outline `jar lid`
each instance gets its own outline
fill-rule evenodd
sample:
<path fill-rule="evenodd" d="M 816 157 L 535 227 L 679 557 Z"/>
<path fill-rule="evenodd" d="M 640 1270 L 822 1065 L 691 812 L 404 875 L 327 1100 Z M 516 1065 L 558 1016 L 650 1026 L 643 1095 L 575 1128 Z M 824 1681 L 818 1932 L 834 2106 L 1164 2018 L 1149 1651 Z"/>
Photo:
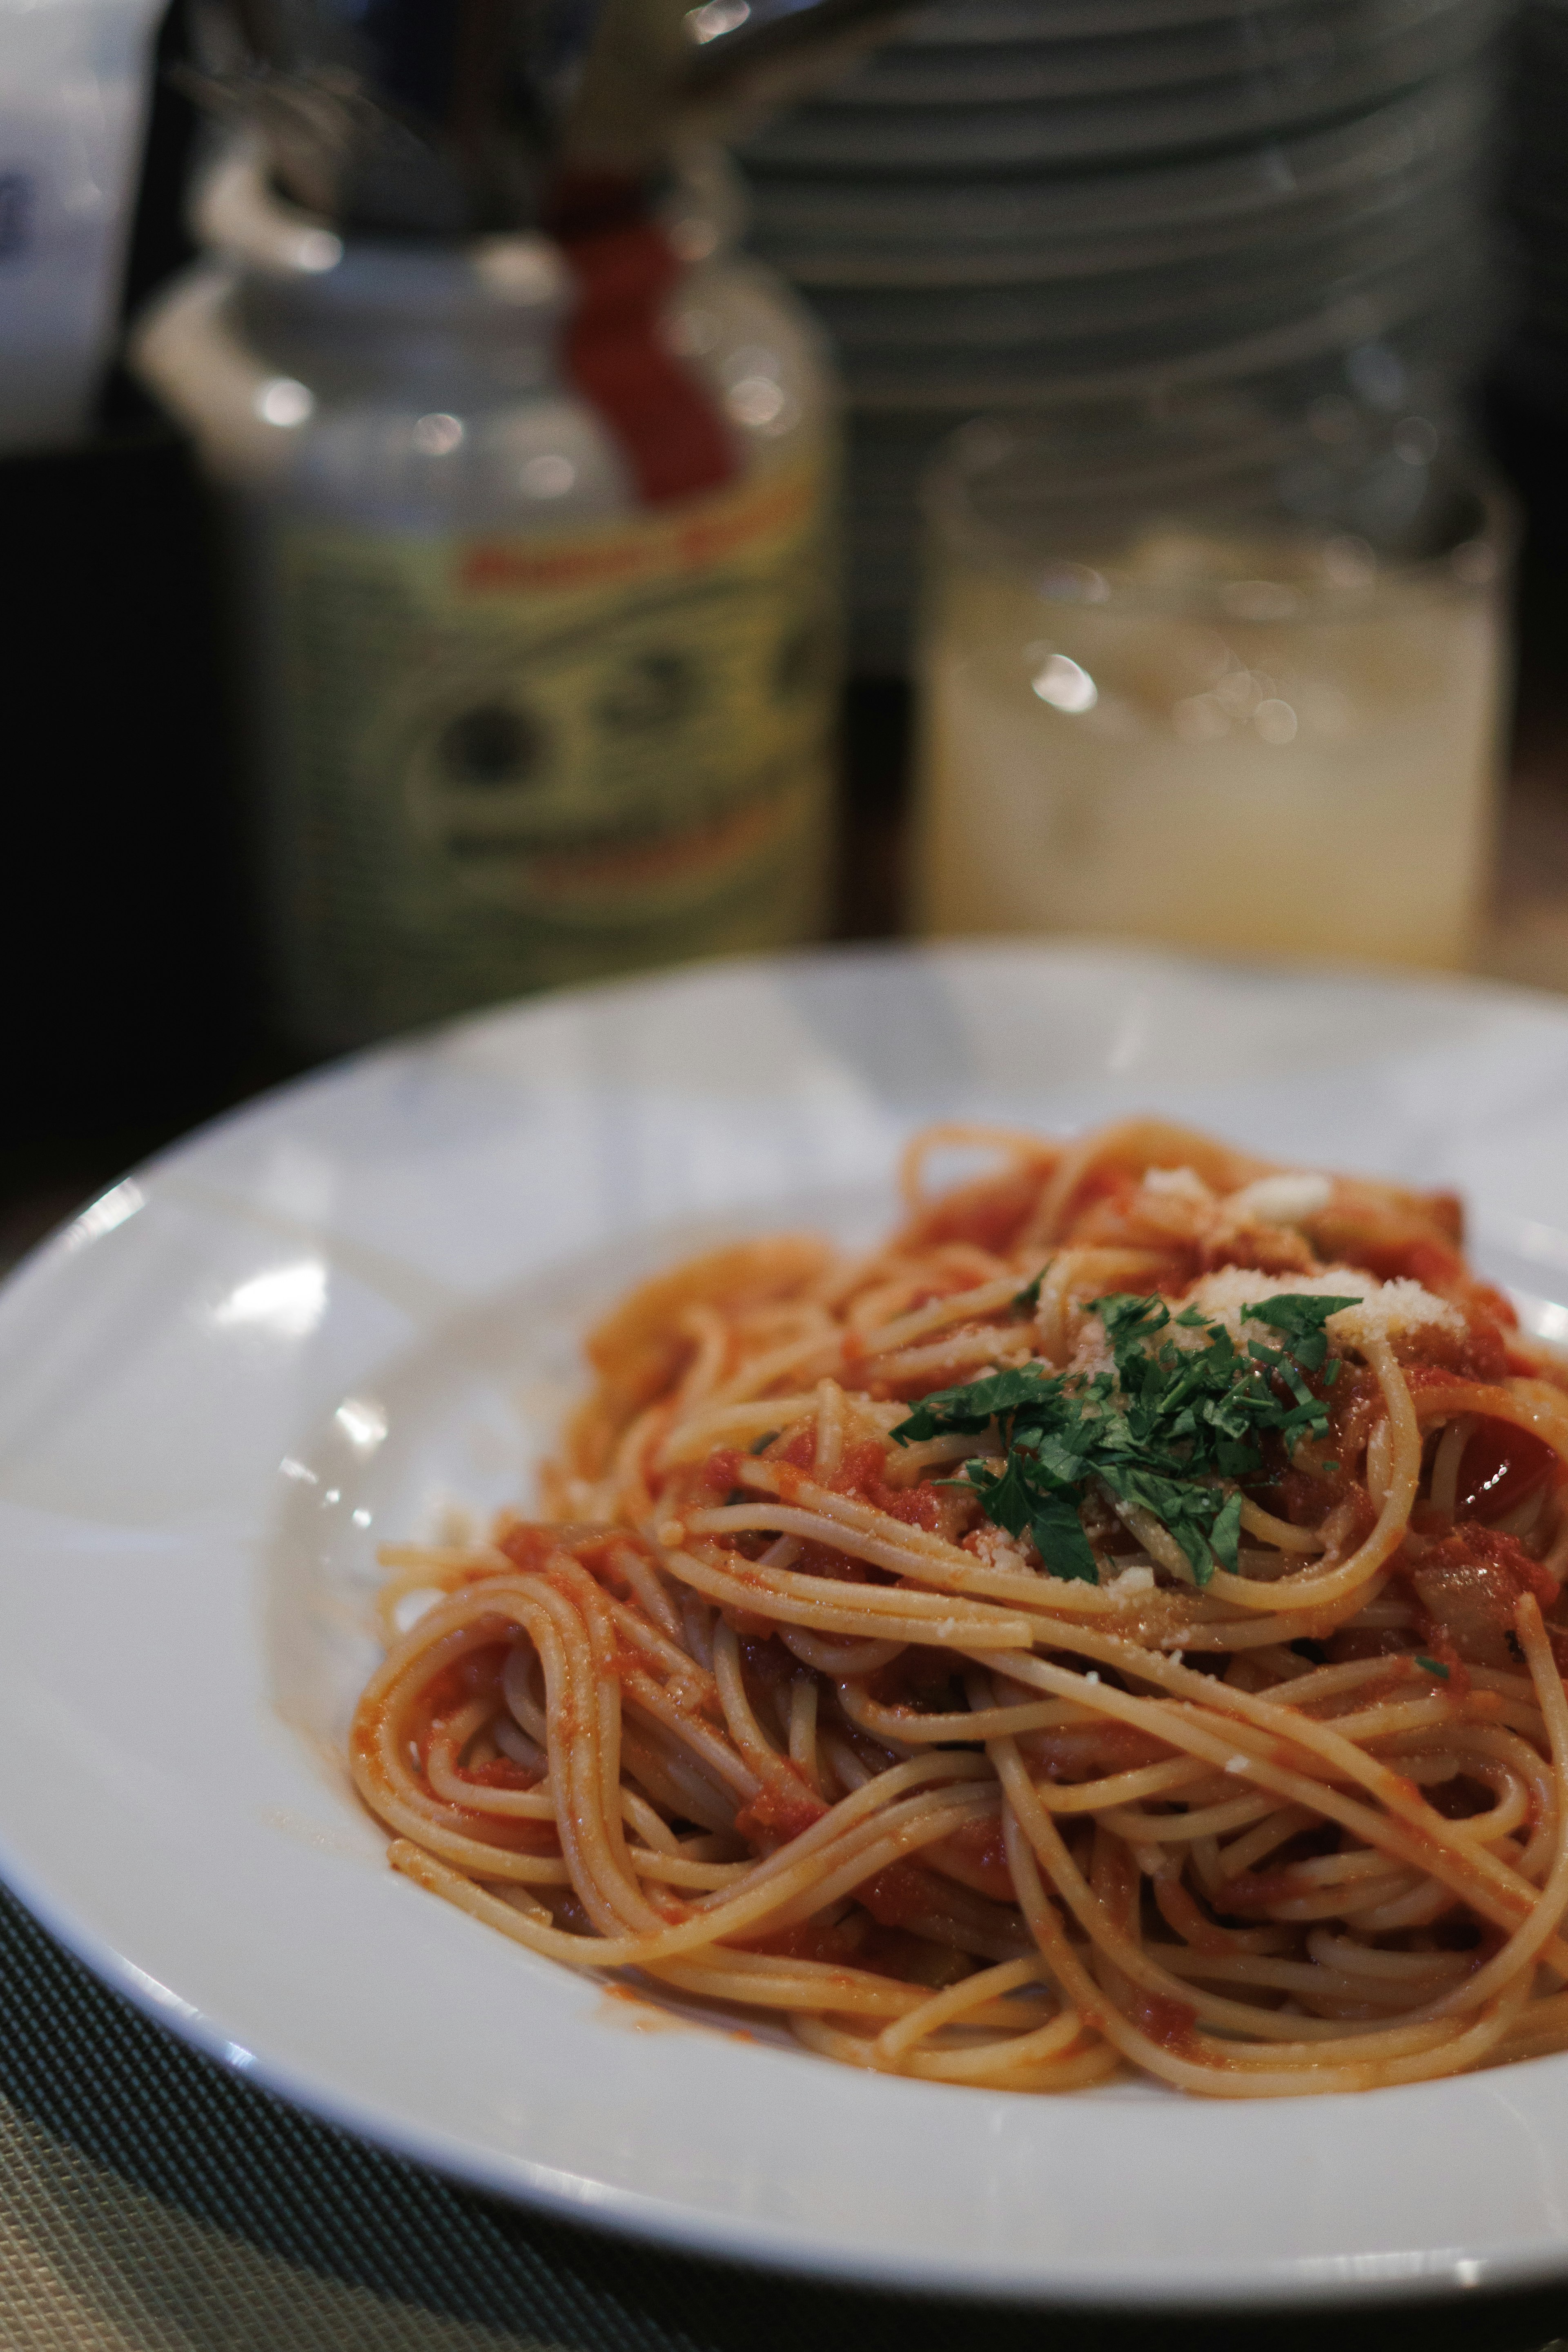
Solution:
<path fill-rule="evenodd" d="M 416 306 L 428 321 L 479 312 L 535 313 L 552 320 L 570 297 L 567 260 L 552 239 L 526 229 L 438 239 L 362 233 L 294 203 L 278 188 L 266 143 L 251 130 L 225 143 L 198 178 L 193 193 L 193 224 L 203 245 L 250 278 L 289 288 L 290 302 L 309 299 L 314 287 L 336 314 Z"/>

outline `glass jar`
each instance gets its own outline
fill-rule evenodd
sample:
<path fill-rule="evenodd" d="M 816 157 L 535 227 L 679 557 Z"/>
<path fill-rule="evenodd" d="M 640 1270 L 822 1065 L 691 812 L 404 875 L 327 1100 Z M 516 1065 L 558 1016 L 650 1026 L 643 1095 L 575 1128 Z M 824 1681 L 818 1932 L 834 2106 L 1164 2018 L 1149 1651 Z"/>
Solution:
<path fill-rule="evenodd" d="M 134 338 L 141 375 L 195 436 L 229 523 L 243 712 L 256 780 L 261 897 L 282 1024 L 305 1047 L 332 1050 L 521 992 L 711 954 L 781 946 L 818 934 L 826 911 L 838 665 L 835 394 L 819 337 L 779 280 L 728 250 L 735 207 L 722 167 L 701 160 L 687 168 L 655 236 L 664 283 L 637 265 L 585 274 L 542 235 L 506 233 L 458 244 L 350 237 L 279 198 L 255 150 L 240 144 L 219 158 L 196 194 L 195 221 L 208 255 L 160 298 Z"/>
<path fill-rule="evenodd" d="M 1507 667 L 1505 594 L 1512 531 L 1507 509 L 1425 416 L 1358 417 L 1340 400 L 1296 425 L 1230 411 L 1120 429 L 1104 415 L 1077 439 L 984 423 L 960 435 L 929 482 L 930 572 L 920 667 L 921 746 L 913 876 L 916 928 L 933 933 L 1073 931 L 1152 940 L 1225 954 L 1321 956 L 1460 969 L 1473 961 L 1490 873 Z"/>

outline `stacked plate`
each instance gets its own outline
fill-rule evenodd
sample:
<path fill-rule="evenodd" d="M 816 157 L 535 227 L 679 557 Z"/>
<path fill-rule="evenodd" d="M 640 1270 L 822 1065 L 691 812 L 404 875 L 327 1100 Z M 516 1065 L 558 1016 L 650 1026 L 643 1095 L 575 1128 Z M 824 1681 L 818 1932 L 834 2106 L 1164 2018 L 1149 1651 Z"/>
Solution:
<path fill-rule="evenodd" d="M 1568 0 L 1531 0 L 1524 16 L 1510 205 L 1523 245 L 1526 292 L 1523 320 L 1509 356 L 1509 375 L 1519 391 L 1547 415 L 1568 422 L 1568 148 L 1563 127 L 1568 117 Z"/>
<path fill-rule="evenodd" d="M 852 401 L 851 535 L 861 665 L 896 667 L 904 654 L 915 527 L 914 487 L 925 453 L 975 410 L 1241 393 L 1275 412 L 1340 395 L 1399 407 L 1426 378 L 1466 371 L 1488 346 L 1500 301 L 1488 238 L 1487 189 L 1497 111 L 1493 55 L 1510 0 L 946 0 L 906 21 L 900 37 L 742 150 L 754 208 L 753 241 L 811 299 L 837 343 Z"/>

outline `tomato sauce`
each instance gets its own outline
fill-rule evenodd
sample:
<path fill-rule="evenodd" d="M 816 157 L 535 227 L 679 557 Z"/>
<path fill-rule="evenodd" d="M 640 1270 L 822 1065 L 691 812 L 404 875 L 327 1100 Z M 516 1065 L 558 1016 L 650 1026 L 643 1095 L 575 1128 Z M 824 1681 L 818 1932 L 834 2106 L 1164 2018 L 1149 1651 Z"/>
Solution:
<path fill-rule="evenodd" d="M 1495 1622 L 1511 1632 L 1520 1598 L 1527 1591 L 1532 1592 L 1544 1611 L 1555 1601 L 1559 1588 L 1551 1573 L 1529 1555 L 1517 1538 L 1472 1519 L 1462 1520 L 1448 1538 L 1431 1547 L 1412 1574 L 1423 1575 L 1433 1570 L 1451 1569 L 1473 1571 Z"/>
<path fill-rule="evenodd" d="M 690 1501 L 695 1507 L 721 1506 L 731 1498 L 737 1487 L 742 1488 L 742 1496 L 734 1499 L 761 1500 L 757 1492 L 744 1490 L 742 1475 L 749 1457 L 738 1448 L 727 1446 L 717 1449 L 701 1466 Z"/>
<path fill-rule="evenodd" d="M 1178 2053 L 1189 2051 L 1194 2038 L 1198 2012 L 1192 2004 L 1134 1986 L 1129 1989 L 1128 2012 L 1131 2020 L 1149 2039 L 1165 2050 Z"/>
<path fill-rule="evenodd" d="M 1462 1335 L 1427 1326 L 1394 1340 L 1394 1351 L 1413 1388 L 1439 1385 L 1456 1377 L 1489 1384 L 1507 1377 L 1511 1360 L 1504 1334 L 1496 1319 L 1486 1316 L 1471 1316 Z"/>
<path fill-rule="evenodd" d="M 778 1473 L 778 1496 L 785 1503 L 799 1504 L 801 1484 L 808 1482 L 870 1507 L 904 1524 L 955 1539 L 975 1509 L 963 1495 L 929 1479 L 909 1487 L 890 1486 L 885 1479 L 886 1449 L 876 1438 L 857 1442 L 847 1449 L 836 1472 L 819 1480 L 815 1475 L 816 1441 L 813 1430 L 798 1432 L 782 1454 L 769 1456 L 770 1467 Z M 710 1454 L 701 1472 L 701 1487 L 721 1501 L 742 1488 L 749 1457 L 728 1446 Z M 878 1570 L 829 1547 L 813 1542 L 795 1565 L 796 1572 L 853 1577 L 863 1581 L 877 1576 Z"/>
<path fill-rule="evenodd" d="M 953 1540 L 974 1512 L 968 1497 L 936 1481 L 924 1480 L 911 1486 L 890 1486 L 886 1480 L 887 1454 L 882 1442 L 869 1438 L 847 1447 L 837 1470 L 822 1483 L 829 1491 L 868 1505 L 898 1521 Z"/>
<path fill-rule="evenodd" d="M 779 1930 L 729 1939 L 736 1948 L 845 1969 L 850 1968 L 900 1982 L 934 1987 L 957 1980 L 971 1972 L 973 1964 L 961 1955 L 929 1944 L 900 1928 L 879 1927 L 864 1910 L 855 1909 L 832 1926 L 813 1919 Z"/>
<path fill-rule="evenodd" d="M 1003 1828 L 999 1818 L 984 1818 L 965 1823 L 930 1851 L 932 1862 L 944 1866 L 959 1882 L 1000 1903 L 1014 1904 L 1018 1898 L 1007 1860 Z"/>
<path fill-rule="evenodd" d="M 917 1863 L 898 1860 L 863 1882 L 855 1891 L 857 1899 L 879 1925 L 889 1927 L 907 1927 L 920 1924 L 945 1907 L 940 1883 L 931 1872 Z"/>
<path fill-rule="evenodd" d="M 498 1539 L 498 1547 L 519 1570 L 528 1572 L 539 1571 L 560 1548 L 559 1531 L 549 1527 L 519 1521 L 510 1525 Z"/>
<path fill-rule="evenodd" d="M 542 1773 L 529 1769 L 511 1758 L 502 1755 L 491 1759 L 481 1764 L 458 1766 L 458 1778 L 478 1787 L 516 1791 L 524 1791 L 536 1786 L 543 1777 Z"/>
<path fill-rule="evenodd" d="M 426 1760 L 430 1738 L 436 1724 L 479 1697 L 500 1705 L 502 1677 L 513 1644 L 505 1639 L 476 1646 L 433 1676 L 419 1696 L 424 1723 L 418 1737 L 421 1765 Z"/>
<path fill-rule="evenodd" d="M 1288 1866 L 1268 1871 L 1241 1873 L 1216 1887 L 1213 1898 L 1216 1908 L 1225 1915 L 1237 1916 L 1263 1913 L 1280 1904 L 1304 1898 L 1321 1891 L 1313 1880 Z"/>
<path fill-rule="evenodd" d="M 1384 1281 L 1410 1278 L 1441 1296 L 1444 1286 L 1468 1279 L 1462 1255 L 1455 1244 L 1429 1234 L 1409 1234 L 1380 1239 L 1363 1236 L 1356 1244 L 1355 1261 Z"/>
<path fill-rule="evenodd" d="M 773 1853 L 816 1824 L 828 1811 L 826 1804 L 796 1775 L 783 1769 L 735 1816 L 734 1830 L 759 1852 Z"/>
<path fill-rule="evenodd" d="M 957 1671 L 952 1653 L 913 1643 L 885 1666 L 875 1671 L 867 1680 L 868 1694 L 880 1706 L 938 1713 L 962 1710 L 964 1703 L 955 1689 Z"/>
<path fill-rule="evenodd" d="M 1156 1906 L 1168 1925 L 1194 1950 L 1211 1957 L 1234 1954 L 1250 1948 L 1256 1931 L 1225 1929 L 1211 1920 L 1177 1876 L 1163 1874 L 1152 1881 L 1152 1891 Z"/>
<path fill-rule="evenodd" d="M 748 1683 L 754 1682 L 771 1689 L 791 1679 L 799 1669 L 797 1663 L 776 1636 L 776 1631 L 770 1626 L 768 1633 L 761 1636 L 743 1636 L 741 1641 L 741 1659 L 744 1678 Z"/>
<path fill-rule="evenodd" d="M 1555 1451 L 1534 1433 L 1489 1417 L 1479 1422 L 1462 1455 L 1456 1496 L 1456 1517 L 1471 1520 L 1483 1512 L 1489 1519 L 1508 1515 L 1560 1466 Z"/>
<path fill-rule="evenodd" d="M 648 1662 L 634 1645 L 616 1633 L 607 1672 L 623 1684 L 628 1678 L 648 1673 Z"/>
<path fill-rule="evenodd" d="M 1293 1467 L 1282 1471 L 1268 1492 L 1258 1496 L 1265 1507 L 1295 1526 L 1321 1530 L 1334 1514 L 1332 1533 L 1339 1556 L 1345 1557 L 1364 1540 L 1377 1521 L 1377 1509 L 1365 1487 L 1341 1466 L 1330 1471 Z M 1351 1455 L 1352 1445 L 1345 1444 L 1345 1454 Z"/>

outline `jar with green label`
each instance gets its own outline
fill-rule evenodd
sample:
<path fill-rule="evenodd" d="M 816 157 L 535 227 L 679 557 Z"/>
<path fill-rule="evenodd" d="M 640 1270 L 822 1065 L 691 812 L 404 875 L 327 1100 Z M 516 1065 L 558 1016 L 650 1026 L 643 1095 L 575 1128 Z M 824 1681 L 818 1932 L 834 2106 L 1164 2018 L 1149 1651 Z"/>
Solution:
<path fill-rule="evenodd" d="M 780 280 L 730 249 L 734 200 L 717 163 L 689 166 L 656 220 L 560 245 L 523 230 L 451 242 L 348 235 L 280 197 L 255 148 L 226 150 L 197 192 L 196 220 L 208 254 L 156 302 L 134 341 L 142 376 L 194 433 L 230 522 L 237 639 L 267 937 L 284 1025 L 307 1048 L 339 1048 L 519 992 L 703 956 L 783 946 L 820 934 L 828 899 L 838 653 L 834 388 L 817 335 Z"/>

